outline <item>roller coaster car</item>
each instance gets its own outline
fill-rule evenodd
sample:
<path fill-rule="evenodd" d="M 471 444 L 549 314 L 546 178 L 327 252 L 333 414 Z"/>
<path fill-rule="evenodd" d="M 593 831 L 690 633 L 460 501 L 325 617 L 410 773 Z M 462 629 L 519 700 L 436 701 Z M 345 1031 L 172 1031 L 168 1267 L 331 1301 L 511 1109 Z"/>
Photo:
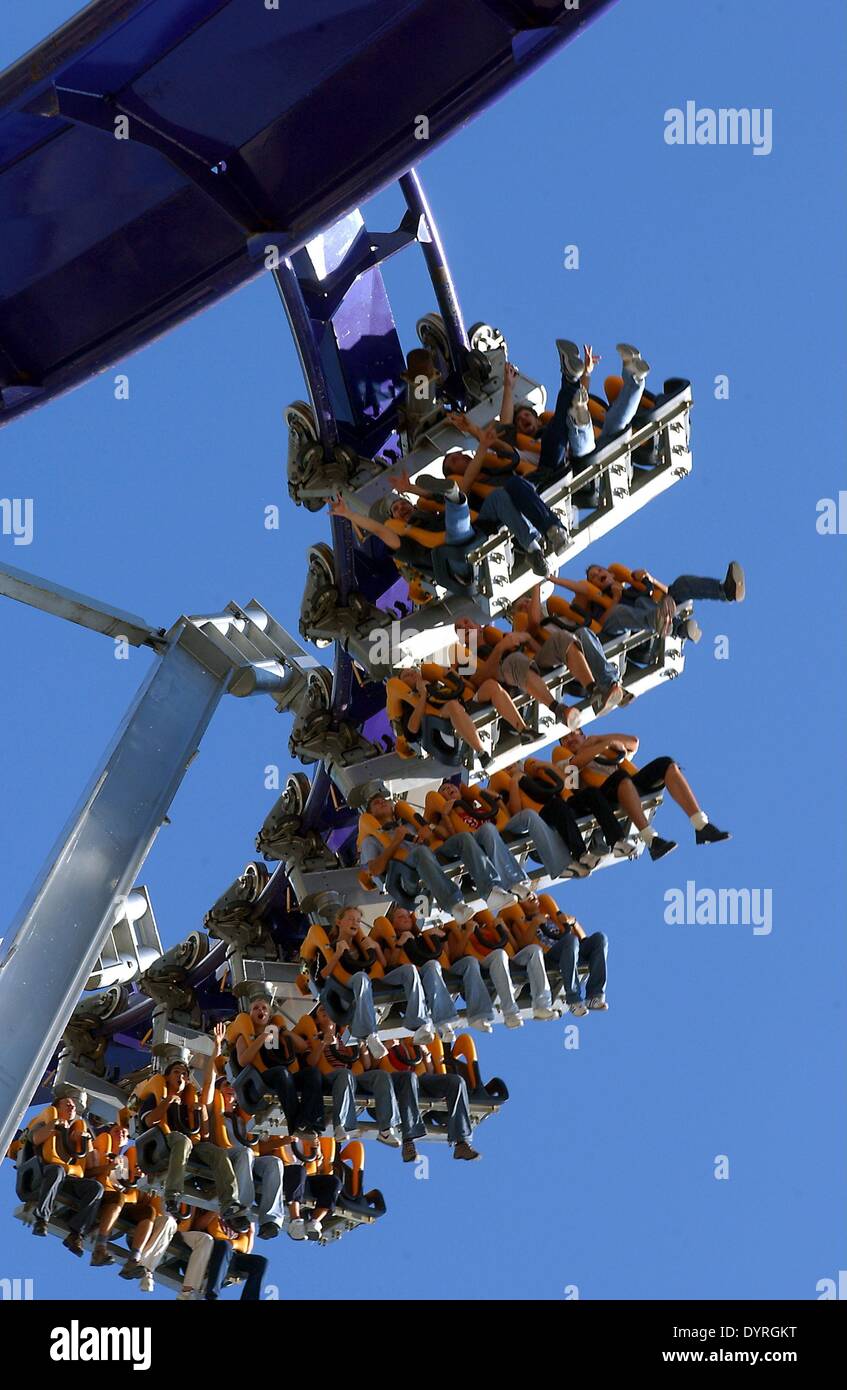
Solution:
<path fill-rule="evenodd" d="M 319 440 L 311 407 L 299 400 L 286 408 L 285 417 L 288 428 L 288 446 L 287 469 L 289 495 L 296 505 L 302 505 L 311 511 L 321 510 L 328 499 L 336 496 L 358 476 L 374 470 L 369 461 L 360 459 L 356 452 L 343 444 L 337 444 L 328 450 Z"/>

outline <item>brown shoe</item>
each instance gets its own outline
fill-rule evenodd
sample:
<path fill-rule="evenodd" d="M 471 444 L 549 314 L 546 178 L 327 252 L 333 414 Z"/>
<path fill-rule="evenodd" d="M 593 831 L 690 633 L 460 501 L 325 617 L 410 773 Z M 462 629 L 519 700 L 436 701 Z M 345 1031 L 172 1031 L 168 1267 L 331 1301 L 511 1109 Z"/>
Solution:
<path fill-rule="evenodd" d="M 63 1244 L 71 1253 L 80 1258 L 84 1253 L 84 1245 L 82 1236 L 78 1233 L 72 1232 L 63 1240 Z"/>
<path fill-rule="evenodd" d="M 92 1254 L 90 1262 L 91 1266 L 95 1267 L 111 1265 L 115 1263 L 115 1257 L 110 1253 L 105 1245 L 97 1244 Z"/>
<path fill-rule="evenodd" d="M 413 1141 L 407 1140 L 402 1143 L 402 1161 L 406 1163 L 417 1161 L 418 1156 L 416 1147 Z"/>
<path fill-rule="evenodd" d="M 462 1141 L 455 1145 L 453 1155 L 455 1160 L 475 1161 L 481 1159 L 481 1154 L 470 1146 L 466 1141 Z"/>

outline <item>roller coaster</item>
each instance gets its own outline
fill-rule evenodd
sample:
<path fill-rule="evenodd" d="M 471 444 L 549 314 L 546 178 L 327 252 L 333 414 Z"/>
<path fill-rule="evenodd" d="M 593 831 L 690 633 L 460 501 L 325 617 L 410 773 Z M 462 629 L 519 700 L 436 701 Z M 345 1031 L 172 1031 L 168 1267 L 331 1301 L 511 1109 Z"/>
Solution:
<path fill-rule="evenodd" d="M 311 547 L 296 637 L 255 597 L 163 626 L 9 566 L 0 570 L 0 594 L 154 653 L 154 665 L 9 932 L 0 974 L 0 1012 L 19 1019 L 0 1066 L 0 1150 L 16 1160 L 20 1221 L 144 1277 L 143 1261 L 128 1255 L 141 1209 L 172 1223 L 154 1270 L 163 1286 L 185 1290 L 194 1212 L 217 1212 L 221 1192 L 207 1147 L 231 1148 L 235 1115 L 253 1155 L 338 1180 L 329 1208 L 312 1183 L 288 1228 L 324 1244 L 384 1218 L 386 1202 L 364 1182 L 365 1139 L 398 1142 L 368 1076 L 417 1076 L 417 1126 L 402 1144 L 448 1142 L 474 1157 L 470 1133 L 508 1103 L 506 1083 L 484 1077 L 472 1032 L 604 1008 L 602 992 L 580 999 L 588 959 L 547 950 L 576 928 L 551 892 L 591 874 L 634 861 L 657 840 L 650 828 L 666 784 L 639 788 L 640 813 L 610 800 L 604 826 L 594 799 L 571 811 L 573 731 L 683 675 L 687 645 L 699 635 L 690 597 L 670 595 L 645 572 L 613 567 L 608 588 L 558 572 L 690 473 L 691 382 L 671 375 L 616 429 L 609 424 L 637 353 L 621 344 L 623 374 L 594 395 L 585 353 L 572 374 L 590 444 L 548 477 L 533 432 L 502 430 L 507 398 L 550 429 L 546 387 L 511 368 L 505 335 L 484 321 L 466 327 L 437 226 L 415 165 L 423 151 L 445 139 L 597 19 L 611 0 L 315 0 L 307 7 L 249 0 L 97 0 L 0 77 L 0 210 L 8 249 L 0 314 L 0 426 L 49 403 L 260 274 L 273 280 L 298 350 L 308 399 L 287 406 L 287 480 L 292 506 L 329 512 L 330 540 Z M 293 772 L 257 834 L 254 856 L 184 941 L 164 951 L 141 868 L 218 705 L 225 696 L 267 696 L 291 722 L 289 752 L 313 773 Z M 418 344 L 403 351 L 381 269 L 389 258 L 412 249 L 422 254 L 436 306 L 417 322 Z M 326 1065 L 319 1122 L 295 1124 L 281 1094 L 263 1080 L 276 1051 L 296 1079 L 310 1048 Z M 480 697 L 474 659 L 497 670 L 543 622 L 558 657 Z M 475 878 L 470 861 L 444 850 L 445 828 L 499 837 L 512 877 Z M 94 1170 L 120 1208 L 106 1235 L 73 1222 L 82 1200 L 68 1180 Z M 168 1191 L 170 1102 L 195 1115 L 180 1192 Z M 219 1237 L 243 1252 L 262 1215 L 258 1164 L 252 1201 L 229 1206 Z M 395 229 L 371 231 L 359 206 L 395 180 L 406 210 Z M 511 526 L 497 498 L 530 486 L 553 526 Z M 395 850 L 425 844 L 439 867 L 436 888 Z M 648 617 L 616 628 L 605 619 L 621 589 Z M 39 1217 L 45 1166 L 62 1171 L 59 1200 Z M 372 1011 L 367 1030 L 351 1031 L 359 979 Z M 352 1076 L 353 1099 L 340 1123 L 334 1075 Z M 459 962 L 471 957 L 486 997 L 473 1001 Z M 455 1137 L 456 1095 L 461 1091 L 471 1127 Z M 635 775 L 621 748 L 606 770 Z M 170 1092 L 167 1078 L 182 1068 L 185 1090 Z M 413 1009 L 409 978 L 427 994 Z M 385 101 L 383 78 L 402 72 Z M 461 469 L 477 469 L 465 495 Z"/>

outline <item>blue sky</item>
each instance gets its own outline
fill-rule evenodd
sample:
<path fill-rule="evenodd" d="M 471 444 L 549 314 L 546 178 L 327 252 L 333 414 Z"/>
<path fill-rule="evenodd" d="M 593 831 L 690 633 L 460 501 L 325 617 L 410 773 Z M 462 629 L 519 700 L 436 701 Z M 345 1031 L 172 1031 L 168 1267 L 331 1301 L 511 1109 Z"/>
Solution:
<path fill-rule="evenodd" d="M 728 845 L 699 850 L 681 813 L 668 805 L 659 822 L 681 848 L 656 866 L 645 859 L 562 890 L 567 907 L 610 938 L 610 1013 L 582 1021 L 579 1051 L 564 1050 L 561 1025 L 539 1025 L 484 1040 L 483 1071 L 507 1079 L 513 1099 L 478 1132 L 485 1161 L 466 1167 L 433 1147 L 429 1180 L 420 1181 L 391 1154 L 368 1150 L 368 1181 L 384 1189 L 390 1213 L 379 1225 L 321 1251 L 276 1242 L 270 1276 L 283 1297 L 464 1296 L 557 1299 L 575 1285 L 581 1298 L 814 1298 L 816 1282 L 847 1266 L 844 1242 L 844 652 L 833 617 L 843 597 L 845 538 L 816 533 L 816 504 L 844 487 L 844 11 L 836 0 L 798 10 L 784 0 L 681 6 L 673 0 L 623 0 L 579 40 L 421 165 L 468 321 L 488 319 L 507 333 L 511 358 L 534 378 L 553 382 L 556 335 L 591 340 L 611 369 L 618 339 L 638 343 L 656 373 L 692 378 L 694 473 L 586 557 L 645 566 L 667 580 L 682 572 L 720 574 L 731 557 L 745 563 L 750 594 L 744 607 L 699 606 L 704 635 L 679 683 L 651 694 L 613 723 L 642 737 L 642 759 L 669 752 L 682 761 L 706 810 L 735 836 Z M 34 499 L 36 532 L 29 548 L 0 535 L 2 560 L 110 600 L 159 624 L 255 596 L 295 632 L 306 545 L 326 535 L 326 520 L 287 503 L 282 408 L 304 388 L 274 286 L 264 278 L 127 362 L 131 399 L 116 402 L 110 373 L 2 431 L 0 494 Z M 9 922 L 150 663 L 144 652 L 116 662 L 108 641 L 11 603 L 3 603 L 0 714 L 6 733 L 0 862 L 3 924 Z M 268 702 L 230 701 L 219 710 L 143 872 L 166 944 L 182 939 L 245 864 L 274 794 L 263 787 L 267 763 L 287 772 L 289 721 Z M 56 1242 L 36 1242 L 11 1218 L 4 1220 L 0 1277 L 34 1277 L 36 1298 L 65 1297 L 72 1272 L 75 1299 L 133 1296 L 108 1272 L 76 1269 Z M 773 108 L 773 151 L 665 145 L 663 112 L 691 100 L 702 106 Z M 698 887 L 772 889 L 773 932 L 755 937 L 750 926 L 667 926 L 663 893 L 692 879 Z M 77 8 L 60 0 L 6 0 L 0 67 L 12 61 Z M 411 346 L 416 316 L 435 306 L 411 251 L 387 267 L 402 339 Z M 394 221 L 399 199 L 377 199 L 375 226 Z M 283 507 L 283 531 L 262 528 L 267 504 Z M 12 1171 L 3 1164 L 0 1201 L 13 1205 Z M 565 245 L 579 245 L 580 269 L 563 269 Z M 729 636 L 729 660 L 714 659 L 714 637 Z M 714 1180 L 716 1155 L 729 1157 L 729 1181 Z M 717 375 L 729 375 L 729 400 L 714 399 Z"/>

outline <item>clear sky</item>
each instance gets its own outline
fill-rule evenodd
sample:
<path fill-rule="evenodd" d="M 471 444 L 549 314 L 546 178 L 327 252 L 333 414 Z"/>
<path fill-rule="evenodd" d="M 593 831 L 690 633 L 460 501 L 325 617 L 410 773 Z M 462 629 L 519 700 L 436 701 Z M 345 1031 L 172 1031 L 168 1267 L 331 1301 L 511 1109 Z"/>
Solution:
<path fill-rule="evenodd" d="M 642 759 L 669 752 L 682 761 L 708 813 L 734 833 L 729 845 L 697 849 L 681 812 L 668 804 L 658 824 L 681 848 L 657 865 L 645 859 L 562 889 L 561 901 L 611 940 L 609 1014 L 582 1020 L 579 1051 L 564 1050 L 561 1024 L 540 1024 L 483 1040 L 483 1072 L 505 1077 L 513 1098 L 478 1134 L 485 1161 L 463 1166 L 432 1145 L 429 1180 L 417 1180 L 396 1155 L 369 1147 L 367 1179 L 386 1193 L 388 1217 L 324 1250 L 276 1242 L 269 1276 L 284 1297 L 464 1296 L 557 1299 L 575 1285 L 581 1298 L 815 1298 L 817 1281 L 847 1267 L 844 1233 L 844 648 L 842 643 L 845 536 L 817 534 L 816 505 L 844 485 L 844 7 L 836 0 L 694 4 L 691 0 L 623 0 L 585 35 L 421 165 L 468 321 L 489 320 L 506 332 L 512 359 L 533 377 L 553 383 L 556 335 L 591 340 L 612 369 L 616 340 L 636 342 L 660 379 L 683 374 L 694 382 L 693 474 L 592 550 L 587 558 L 645 566 L 668 581 L 684 572 L 722 575 L 728 559 L 745 563 L 750 594 L 744 607 L 699 605 L 704 635 L 679 683 L 652 693 L 611 723 L 642 737 Z M 1 495 L 34 499 L 35 539 L 25 548 L 0 535 L 2 560 L 130 609 L 157 625 L 255 596 L 295 632 L 307 545 L 327 534 L 327 521 L 287 502 L 283 408 L 304 389 L 274 285 L 263 278 L 127 362 L 131 399 L 115 401 L 111 372 L 0 433 Z M 0 880 L 3 925 L 11 919 L 150 664 L 146 652 L 116 662 L 110 641 L 9 602 L 0 605 L 0 716 L 5 733 Z M 167 945 L 184 937 L 254 853 L 254 837 L 276 794 L 263 787 L 268 763 L 288 772 L 289 721 L 264 700 L 222 705 L 143 871 Z M 111 1273 L 80 1268 L 56 1241 L 37 1242 L 9 1216 L 3 1224 L 0 1277 L 34 1278 L 38 1296 L 97 1298 L 137 1296 Z M 692 100 L 700 107 L 771 108 L 774 150 L 666 145 L 663 113 Z M 665 924 L 664 892 L 686 885 L 771 890 L 773 928 Z M 0 68 L 74 12 L 72 0 L 5 0 Z M 403 341 L 412 346 L 416 316 L 436 307 L 412 251 L 387 268 Z M 377 227 L 397 219 L 399 196 L 377 200 Z M 283 531 L 264 530 L 264 507 L 283 508 Z M 13 1207 L 13 1171 L 3 1164 L 0 1201 Z M 562 267 L 567 244 L 579 246 L 579 270 Z M 715 399 L 716 376 L 729 376 L 729 399 Z M 729 659 L 714 658 L 717 635 L 729 637 Z M 728 1157 L 729 1180 L 714 1178 L 718 1155 Z"/>

